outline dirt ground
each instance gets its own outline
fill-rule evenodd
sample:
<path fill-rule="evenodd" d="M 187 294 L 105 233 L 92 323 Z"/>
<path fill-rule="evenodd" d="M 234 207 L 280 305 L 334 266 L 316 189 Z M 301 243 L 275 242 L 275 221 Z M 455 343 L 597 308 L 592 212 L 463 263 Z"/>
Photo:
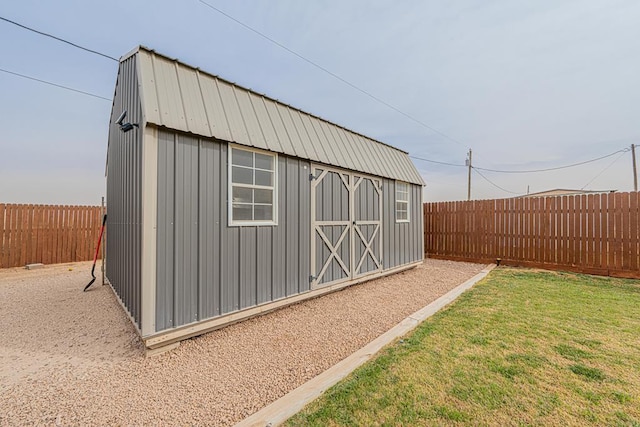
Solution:
<path fill-rule="evenodd" d="M 232 425 L 322 372 L 389 329 L 401 320 L 482 270 L 484 265 L 427 260 L 424 264 L 412 270 L 352 287 L 185 341 L 175 351 L 145 359 L 143 348 L 133 327 L 109 286 L 94 285 L 90 292 L 81 292 L 90 278 L 90 262 L 50 266 L 38 270 L 0 269 L 0 425 L 45 424 L 49 425 L 166 424 Z"/>

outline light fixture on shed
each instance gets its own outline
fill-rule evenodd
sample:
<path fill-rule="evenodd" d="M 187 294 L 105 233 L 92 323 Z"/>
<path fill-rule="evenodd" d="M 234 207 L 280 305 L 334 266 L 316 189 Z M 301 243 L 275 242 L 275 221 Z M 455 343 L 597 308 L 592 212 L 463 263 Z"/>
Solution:
<path fill-rule="evenodd" d="M 139 127 L 138 124 L 126 122 L 123 122 L 127 115 L 127 111 L 125 109 L 121 114 L 116 121 L 116 124 L 120 125 L 119 126 L 121 131 L 125 133 L 131 130 L 135 127 Z"/>

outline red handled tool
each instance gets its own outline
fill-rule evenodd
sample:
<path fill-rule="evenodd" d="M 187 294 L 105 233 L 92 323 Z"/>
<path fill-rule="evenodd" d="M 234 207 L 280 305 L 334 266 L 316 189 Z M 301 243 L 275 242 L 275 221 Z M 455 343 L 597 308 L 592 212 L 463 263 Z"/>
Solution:
<path fill-rule="evenodd" d="M 101 242 L 104 230 L 106 223 L 107 215 L 105 214 L 103 218 L 102 224 L 95 254 L 93 264 L 91 271 L 92 279 L 86 286 L 83 291 L 87 291 L 89 287 L 93 284 L 96 279 L 96 277 L 94 273 Z"/>

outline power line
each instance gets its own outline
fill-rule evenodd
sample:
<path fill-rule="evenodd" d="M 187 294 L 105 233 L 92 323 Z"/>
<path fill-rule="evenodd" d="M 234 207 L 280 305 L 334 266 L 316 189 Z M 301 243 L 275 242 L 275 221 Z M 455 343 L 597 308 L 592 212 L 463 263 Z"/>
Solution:
<path fill-rule="evenodd" d="M 582 190 L 586 188 L 586 187 L 594 181 L 600 176 L 614 164 L 626 153 L 624 152 L 623 152 L 617 157 L 588 182 L 579 190 Z"/>
<path fill-rule="evenodd" d="M 61 85 L 22 74 L 14 72 L 4 69 L 0 68 L 0 71 L 9 74 L 38 82 L 53 86 L 67 90 L 82 94 L 96 98 L 101 99 L 112 102 L 112 99 L 104 97 L 88 92 Z"/>
<path fill-rule="evenodd" d="M 4 21 L 19 27 L 33 32 L 56 40 L 85 51 L 101 56 L 114 61 L 119 62 L 119 60 L 113 57 L 91 49 L 81 46 L 69 41 L 53 35 L 43 32 L 19 23 L 0 16 L 0 20 Z"/>
<path fill-rule="evenodd" d="M 523 193 L 519 193 L 508 190 L 496 184 L 490 180 L 479 171 L 478 168 L 472 166 L 471 168 L 477 173 L 484 179 L 492 185 L 497 188 L 505 192 L 517 195 L 521 195 Z"/>
<path fill-rule="evenodd" d="M 324 67 L 298 53 L 272 38 L 237 19 L 203 0 L 197 0 L 201 3 L 229 19 L 248 30 L 254 33 L 279 47 L 320 70 L 326 73 L 345 84 L 374 100 L 382 104 L 418 124 L 432 131 L 457 144 L 464 145 L 463 143 L 455 139 L 422 121 L 404 112 L 398 108 L 354 84 Z"/>
<path fill-rule="evenodd" d="M 543 169 L 531 170 L 502 170 L 490 169 L 486 168 L 474 167 L 476 169 L 489 172 L 502 173 L 531 173 L 551 171 L 569 168 L 586 164 L 601 160 L 622 152 L 627 152 L 631 149 L 625 148 L 609 154 L 597 158 L 584 161 L 568 165 L 562 166 Z"/>
<path fill-rule="evenodd" d="M 414 159 L 423 161 L 431 163 L 449 166 L 460 167 L 467 167 L 464 165 L 460 164 L 456 164 L 439 161 L 432 160 L 415 156 L 411 155 L 409 155 L 409 157 Z"/>

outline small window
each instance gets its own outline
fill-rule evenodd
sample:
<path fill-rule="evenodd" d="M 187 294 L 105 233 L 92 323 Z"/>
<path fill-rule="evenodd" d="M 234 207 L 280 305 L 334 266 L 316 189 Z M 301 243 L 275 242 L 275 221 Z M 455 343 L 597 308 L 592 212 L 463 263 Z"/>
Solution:
<path fill-rule="evenodd" d="M 409 184 L 401 182 L 396 182 L 396 222 L 409 222 Z"/>
<path fill-rule="evenodd" d="M 276 209 L 276 173 L 277 155 L 248 149 L 241 149 L 230 145 L 229 164 L 229 225 L 246 225 L 250 226 L 261 225 L 275 225 L 277 216 Z"/>

